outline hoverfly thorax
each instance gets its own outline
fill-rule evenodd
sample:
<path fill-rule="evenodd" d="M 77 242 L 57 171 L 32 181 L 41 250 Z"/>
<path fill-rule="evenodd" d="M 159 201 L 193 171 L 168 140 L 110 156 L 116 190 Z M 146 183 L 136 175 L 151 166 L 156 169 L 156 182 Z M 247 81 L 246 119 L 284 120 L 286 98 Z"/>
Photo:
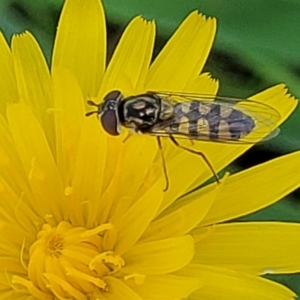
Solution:
<path fill-rule="evenodd" d="M 120 105 L 120 120 L 122 124 L 126 127 L 135 129 L 141 132 L 146 132 L 159 123 L 164 120 L 171 117 L 173 114 L 173 106 L 168 103 L 165 103 L 161 98 L 154 94 L 149 93 L 137 96 L 129 97 L 124 100 Z"/>

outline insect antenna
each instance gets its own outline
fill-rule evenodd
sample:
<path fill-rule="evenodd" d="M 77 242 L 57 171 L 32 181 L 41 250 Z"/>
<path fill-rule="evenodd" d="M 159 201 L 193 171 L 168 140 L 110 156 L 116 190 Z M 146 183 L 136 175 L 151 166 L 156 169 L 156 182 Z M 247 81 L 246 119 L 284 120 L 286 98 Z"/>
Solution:
<path fill-rule="evenodd" d="M 166 185 L 163 191 L 166 192 L 168 190 L 169 186 L 169 180 L 168 178 L 166 165 L 165 158 L 163 152 L 161 140 L 159 136 L 157 136 L 157 139 L 158 145 L 161 155 L 163 166 L 163 170 L 166 182 Z"/>
<path fill-rule="evenodd" d="M 87 103 L 88 105 L 98 107 L 101 105 L 97 104 L 91 100 L 88 100 Z"/>
<path fill-rule="evenodd" d="M 86 113 L 85 115 L 86 117 L 90 116 L 94 114 L 99 114 L 99 112 L 100 104 L 97 104 L 91 100 L 88 100 L 87 103 L 88 105 L 93 106 L 98 108 L 98 110 L 96 111 L 91 111 Z"/>
<path fill-rule="evenodd" d="M 190 149 L 186 147 L 179 144 L 175 138 L 171 135 L 169 135 L 169 137 L 174 144 L 178 147 L 185 150 L 190 152 L 191 153 L 198 155 L 200 155 L 211 171 L 218 184 L 220 183 L 220 180 L 218 176 L 213 167 L 208 159 L 205 155 L 205 154 L 199 151 L 196 151 L 192 149 Z"/>
<path fill-rule="evenodd" d="M 99 111 L 92 111 L 88 112 L 84 115 L 87 117 L 88 117 L 94 114 L 99 114 Z"/>

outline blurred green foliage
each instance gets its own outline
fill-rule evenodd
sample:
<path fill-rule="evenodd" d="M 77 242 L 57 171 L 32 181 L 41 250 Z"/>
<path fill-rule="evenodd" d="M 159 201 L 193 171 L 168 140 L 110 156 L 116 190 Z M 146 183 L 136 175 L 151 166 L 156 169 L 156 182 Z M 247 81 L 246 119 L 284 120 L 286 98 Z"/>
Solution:
<path fill-rule="evenodd" d="M 220 94 L 238 97 L 247 97 L 277 83 L 284 82 L 295 96 L 300 98 L 300 29 L 299 25 L 300 9 L 300 2 L 295 0 L 229 0 L 225 1 L 219 0 L 164 0 L 103 0 L 108 19 L 109 41 L 109 50 L 113 49 L 124 27 L 134 15 L 141 15 L 149 19 L 156 19 L 158 35 L 155 52 L 156 54 L 178 25 L 191 11 L 196 9 L 209 16 L 215 16 L 218 20 L 218 31 L 216 41 L 205 70 L 211 72 L 213 76 L 220 79 Z M 0 0 L 0 27 L 9 41 L 12 34 L 29 30 L 35 35 L 42 47 L 49 62 L 50 61 L 56 27 L 63 0 Z M 236 161 L 238 163 L 228 168 L 233 171 L 251 166 L 282 154 L 300 149 L 300 107 L 282 127 L 280 136 L 275 139 L 257 146 Z M 297 191 L 284 200 L 269 208 L 253 214 L 240 220 L 267 220 L 300 221 L 300 195 Z M 271 277 L 290 287 L 300 295 L 300 276 L 293 275 Z"/>

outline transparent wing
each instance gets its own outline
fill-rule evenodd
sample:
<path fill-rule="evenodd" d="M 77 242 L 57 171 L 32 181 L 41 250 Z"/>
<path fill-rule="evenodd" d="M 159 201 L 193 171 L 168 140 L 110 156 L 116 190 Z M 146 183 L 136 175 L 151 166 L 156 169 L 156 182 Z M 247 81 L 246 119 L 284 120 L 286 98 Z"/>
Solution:
<path fill-rule="evenodd" d="M 162 100 L 173 104 L 174 108 L 174 117 L 154 126 L 149 133 L 154 135 L 167 136 L 172 135 L 181 138 L 187 138 L 195 140 L 203 140 L 230 143 L 256 143 L 262 140 L 268 140 L 278 135 L 279 131 L 277 125 L 281 117 L 278 111 L 271 107 L 263 103 L 247 99 L 241 99 L 215 96 L 211 95 L 201 95 L 185 93 L 151 92 L 159 96 Z"/>

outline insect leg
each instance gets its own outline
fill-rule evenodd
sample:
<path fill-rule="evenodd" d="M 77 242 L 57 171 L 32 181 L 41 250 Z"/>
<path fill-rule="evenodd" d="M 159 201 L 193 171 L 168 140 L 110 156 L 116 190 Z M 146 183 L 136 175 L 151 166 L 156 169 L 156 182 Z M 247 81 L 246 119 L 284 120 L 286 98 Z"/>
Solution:
<path fill-rule="evenodd" d="M 171 135 L 169 135 L 169 137 L 174 144 L 178 147 L 185 150 L 197 155 L 200 155 L 208 166 L 211 171 L 217 182 L 218 183 L 220 183 L 220 180 L 217 174 L 213 168 L 213 167 L 208 159 L 205 155 L 205 154 L 199 151 L 196 151 L 192 149 L 190 149 L 186 147 L 179 144 L 175 138 Z"/>
<path fill-rule="evenodd" d="M 163 191 L 166 192 L 168 190 L 169 186 L 169 181 L 167 173 L 166 164 L 164 156 L 162 147 L 161 140 L 159 136 L 157 136 L 157 139 L 158 145 L 161 155 L 163 166 L 163 170 L 166 182 L 166 185 Z"/>
<path fill-rule="evenodd" d="M 130 128 L 132 129 L 128 131 L 127 134 L 127 135 L 122 142 L 125 143 L 127 140 L 128 142 L 128 140 L 134 133 L 138 133 L 137 129 L 135 128 Z"/>
<path fill-rule="evenodd" d="M 127 142 L 132 135 L 129 131 L 126 136 L 123 140 L 122 143 L 123 143 Z"/>

